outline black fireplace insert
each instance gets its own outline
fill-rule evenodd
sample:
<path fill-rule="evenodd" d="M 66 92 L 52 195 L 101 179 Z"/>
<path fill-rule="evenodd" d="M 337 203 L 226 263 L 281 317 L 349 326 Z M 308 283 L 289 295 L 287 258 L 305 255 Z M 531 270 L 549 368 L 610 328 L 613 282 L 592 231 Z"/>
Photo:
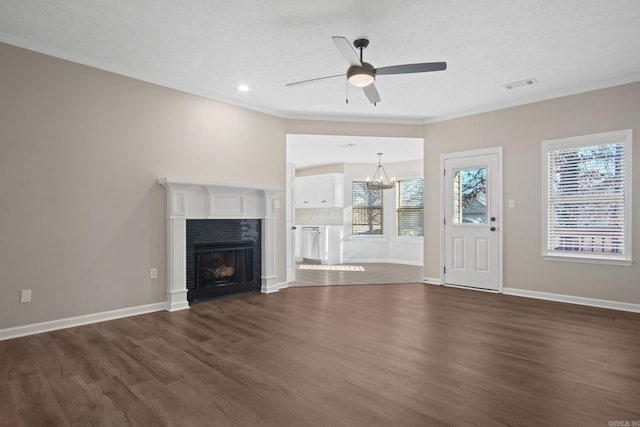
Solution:
<path fill-rule="evenodd" d="M 261 254 L 260 249 L 260 220 L 187 220 L 187 298 L 190 303 L 197 302 L 223 296 L 260 291 Z"/>

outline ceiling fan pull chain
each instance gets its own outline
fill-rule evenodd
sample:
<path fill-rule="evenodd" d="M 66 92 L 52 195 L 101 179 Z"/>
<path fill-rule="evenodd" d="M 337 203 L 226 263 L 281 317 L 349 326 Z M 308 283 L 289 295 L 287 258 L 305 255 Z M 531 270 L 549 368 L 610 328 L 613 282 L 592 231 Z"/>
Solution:
<path fill-rule="evenodd" d="M 345 90 L 345 96 L 346 104 L 350 103 L 349 102 L 348 97 L 348 91 L 349 85 L 348 80 L 345 80 L 345 85 L 346 83 Z"/>

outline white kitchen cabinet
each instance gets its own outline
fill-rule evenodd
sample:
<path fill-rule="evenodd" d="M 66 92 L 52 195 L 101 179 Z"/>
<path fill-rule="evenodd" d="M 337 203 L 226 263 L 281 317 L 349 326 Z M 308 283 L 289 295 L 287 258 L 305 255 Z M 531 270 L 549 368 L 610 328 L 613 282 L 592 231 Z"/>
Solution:
<path fill-rule="evenodd" d="M 316 207 L 316 198 L 315 181 L 309 177 L 302 178 L 295 178 L 295 208 L 307 208 Z"/>
<path fill-rule="evenodd" d="M 344 203 L 343 199 L 344 179 L 344 174 L 336 173 L 300 177 L 295 179 L 295 194 L 296 198 L 295 205 L 296 208 L 324 208 L 343 207 Z"/>
<path fill-rule="evenodd" d="M 320 228 L 320 248 L 319 253 L 321 264 L 341 264 L 343 260 L 342 240 L 343 236 L 343 226 L 325 226 Z"/>

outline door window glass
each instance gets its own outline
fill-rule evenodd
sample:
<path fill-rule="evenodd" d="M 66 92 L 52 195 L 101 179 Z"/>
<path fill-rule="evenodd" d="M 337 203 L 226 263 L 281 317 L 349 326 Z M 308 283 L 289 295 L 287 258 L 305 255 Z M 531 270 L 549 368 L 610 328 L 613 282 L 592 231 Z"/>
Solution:
<path fill-rule="evenodd" d="M 472 224 L 487 224 L 487 168 L 472 168 L 464 169 L 454 170 L 453 180 L 453 207 L 452 211 L 453 215 L 452 222 L 455 224 L 465 223 Z"/>

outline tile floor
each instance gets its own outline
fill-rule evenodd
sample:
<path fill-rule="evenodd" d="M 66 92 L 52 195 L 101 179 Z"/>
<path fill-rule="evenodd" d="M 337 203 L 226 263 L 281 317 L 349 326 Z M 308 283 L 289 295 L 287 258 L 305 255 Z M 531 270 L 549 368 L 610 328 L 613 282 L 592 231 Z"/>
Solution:
<path fill-rule="evenodd" d="M 326 265 L 298 263 L 296 269 L 296 280 L 290 283 L 290 287 L 344 285 L 381 284 L 394 283 L 420 283 L 423 279 L 422 266 L 416 266 L 386 263 L 373 263 Z"/>

